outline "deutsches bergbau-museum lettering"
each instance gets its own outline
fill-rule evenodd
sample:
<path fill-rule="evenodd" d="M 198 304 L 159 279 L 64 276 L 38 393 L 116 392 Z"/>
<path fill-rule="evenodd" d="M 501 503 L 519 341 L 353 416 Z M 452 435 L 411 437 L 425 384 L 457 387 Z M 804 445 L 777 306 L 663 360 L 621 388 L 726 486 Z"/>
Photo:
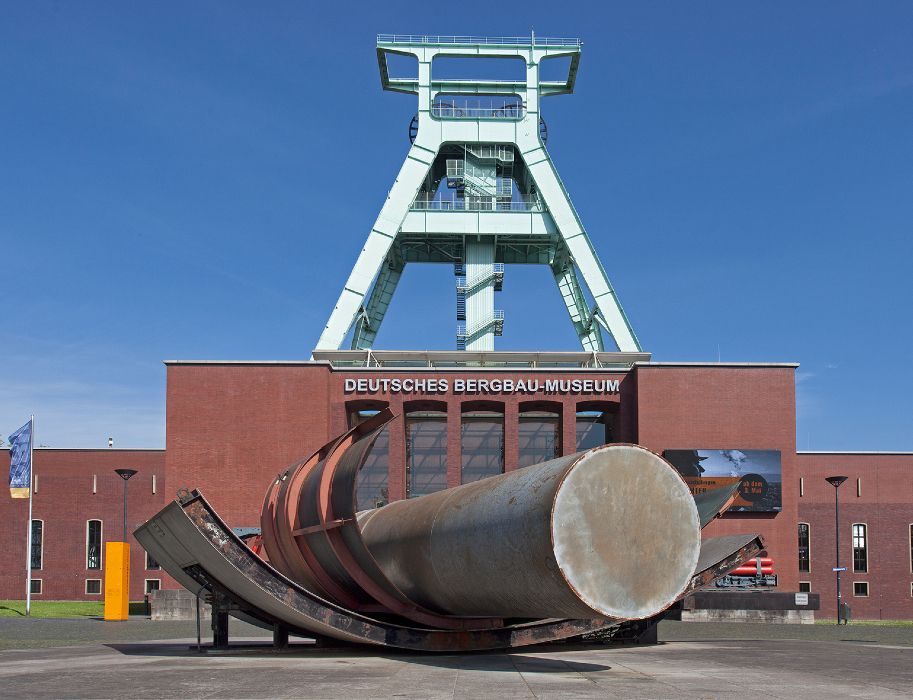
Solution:
<path fill-rule="evenodd" d="M 535 393 L 558 394 L 613 394 L 619 391 L 619 379 L 583 379 L 557 380 L 521 379 L 517 380 L 497 378 L 487 379 L 431 379 L 410 377 L 401 379 L 344 379 L 344 390 L 345 394 L 416 394 L 421 393 L 452 394 L 531 394 Z"/>

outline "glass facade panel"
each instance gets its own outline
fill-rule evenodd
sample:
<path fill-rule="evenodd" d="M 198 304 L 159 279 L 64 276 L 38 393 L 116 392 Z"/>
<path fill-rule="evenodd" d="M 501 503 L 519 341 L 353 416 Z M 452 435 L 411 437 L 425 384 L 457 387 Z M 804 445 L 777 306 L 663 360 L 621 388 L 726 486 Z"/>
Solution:
<path fill-rule="evenodd" d="M 356 498 L 358 510 L 372 509 L 389 503 L 388 478 L 389 448 L 389 427 L 385 427 L 377 437 L 358 475 L 356 483 Z"/>
<path fill-rule="evenodd" d="M 560 456 L 560 423 L 558 414 L 552 413 L 530 413 L 520 413 L 518 431 L 518 467 L 524 467 L 553 459 Z"/>
<path fill-rule="evenodd" d="M 88 520 L 87 525 L 86 550 L 86 569 L 101 569 L 102 528 L 102 522 L 99 520 Z"/>
<path fill-rule="evenodd" d="M 447 485 L 447 434 L 446 413 L 412 413 L 407 415 L 406 425 L 407 471 L 407 497 L 415 497 L 428 494 L 445 489 Z"/>
<path fill-rule="evenodd" d="M 865 524 L 853 524 L 852 529 L 853 563 L 853 571 L 859 573 L 863 573 L 867 571 L 867 529 Z"/>
<path fill-rule="evenodd" d="M 468 483 L 504 472 L 504 433 L 503 414 L 489 413 L 468 413 L 463 415 L 461 428 L 462 472 L 462 483 Z"/>
<path fill-rule="evenodd" d="M 610 438 L 607 428 L 604 414 L 597 411 L 591 412 L 578 412 L 576 420 L 576 451 L 585 451 L 606 444 Z"/>
<path fill-rule="evenodd" d="M 810 572 L 810 534 L 809 525 L 801 522 L 798 526 L 798 550 L 799 572 Z"/>
<path fill-rule="evenodd" d="M 30 563 L 31 569 L 36 570 L 42 569 L 43 561 L 43 522 L 40 520 L 32 520 L 31 527 L 31 544 Z"/>
<path fill-rule="evenodd" d="M 385 427 L 378 435 L 357 477 L 356 484 L 356 510 L 363 510 L 372 509 L 389 503 L 388 478 L 389 450 L 389 427 Z M 380 412 L 376 409 L 352 411 L 349 415 L 349 426 L 354 427 L 364 421 Z"/>

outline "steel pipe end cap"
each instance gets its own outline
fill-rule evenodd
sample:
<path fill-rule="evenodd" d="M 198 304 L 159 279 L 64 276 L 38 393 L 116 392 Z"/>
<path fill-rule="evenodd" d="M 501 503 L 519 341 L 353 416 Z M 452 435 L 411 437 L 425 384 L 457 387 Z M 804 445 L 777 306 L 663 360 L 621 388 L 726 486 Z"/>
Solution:
<path fill-rule="evenodd" d="M 663 611 L 683 593 L 695 572 L 701 545 L 699 514 L 689 489 L 682 478 L 668 462 L 646 449 L 631 445 L 610 445 L 586 452 L 565 476 L 556 493 L 552 516 L 551 531 L 556 559 L 562 575 L 584 603 L 600 616 L 619 619 L 644 619 Z"/>

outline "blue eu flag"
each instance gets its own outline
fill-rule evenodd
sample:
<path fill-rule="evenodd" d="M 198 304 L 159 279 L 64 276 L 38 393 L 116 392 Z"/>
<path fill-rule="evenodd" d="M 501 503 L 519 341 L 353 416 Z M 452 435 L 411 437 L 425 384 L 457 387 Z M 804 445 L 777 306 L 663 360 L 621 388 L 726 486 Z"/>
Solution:
<path fill-rule="evenodd" d="M 32 422 L 31 420 L 9 436 L 10 448 L 10 465 L 9 482 L 11 497 L 16 498 L 29 498 L 31 482 L 31 452 Z"/>

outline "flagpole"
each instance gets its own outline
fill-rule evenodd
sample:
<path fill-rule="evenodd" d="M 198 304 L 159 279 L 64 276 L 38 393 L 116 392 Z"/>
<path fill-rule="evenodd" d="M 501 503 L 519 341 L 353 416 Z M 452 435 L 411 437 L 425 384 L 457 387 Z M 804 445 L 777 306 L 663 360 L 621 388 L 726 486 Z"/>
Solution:
<path fill-rule="evenodd" d="M 31 592 L 31 560 L 32 538 L 32 495 L 34 483 L 34 466 L 33 455 L 34 433 L 34 415 L 30 416 L 29 473 L 29 503 L 27 533 L 26 564 L 26 616 L 30 616 Z"/>

